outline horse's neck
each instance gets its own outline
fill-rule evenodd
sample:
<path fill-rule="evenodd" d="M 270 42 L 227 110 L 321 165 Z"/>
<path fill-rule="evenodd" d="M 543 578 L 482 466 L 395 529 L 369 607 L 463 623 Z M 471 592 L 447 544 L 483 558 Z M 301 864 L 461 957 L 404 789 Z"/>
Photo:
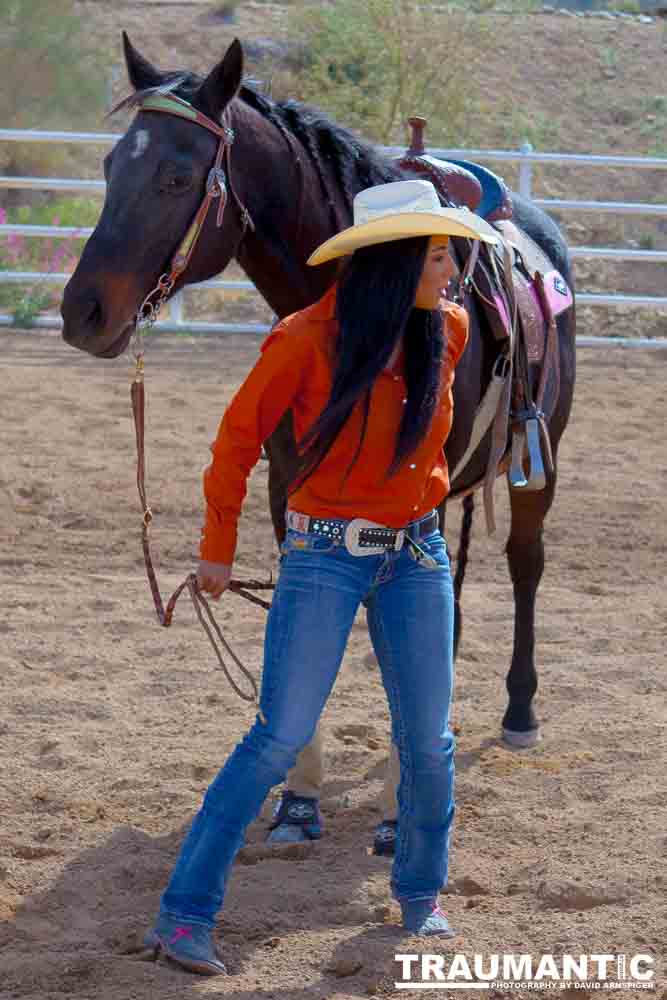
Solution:
<path fill-rule="evenodd" d="M 276 126 L 252 109 L 244 107 L 235 111 L 240 120 L 234 123 L 240 149 L 236 150 L 240 163 L 258 165 L 258 170 L 248 169 L 243 186 L 256 229 L 246 233 L 237 256 L 240 265 L 278 316 L 287 315 L 316 301 L 333 282 L 336 272 L 335 264 L 310 268 L 306 263 L 309 254 L 334 232 L 328 201 L 323 197 L 320 179 L 308 153 L 295 136 L 289 143 Z M 345 197 L 338 193 L 335 178 L 326 177 L 328 189 L 334 192 L 336 212 L 342 226 L 350 220 Z"/>
<path fill-rule="evenodd" d="M 305 259 L 300 259 L 294 248 L 284 241 L 279 233 L 272 233 L 268 239 L 261 231 L 247 235 L 237 257 L 239 264 L 276 315 L 281 318 L 309 305 L 321 297 L 334 280 L 335 273 L 330 268 L 318 269 L 306 267 Z"/>

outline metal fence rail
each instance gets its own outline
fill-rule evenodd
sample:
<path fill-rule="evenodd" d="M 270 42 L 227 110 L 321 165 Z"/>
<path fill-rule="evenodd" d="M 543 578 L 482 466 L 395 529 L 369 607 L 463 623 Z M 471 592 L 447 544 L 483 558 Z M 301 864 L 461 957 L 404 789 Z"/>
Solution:
<path fill-rule="evenodd" d="M 524 143 L 519 151 L 487 150 L 433 149 L 430 154 L 439 158 L 469 159 L 478 162 L 500 161 L 519 163 L 519 193 L 527 197 L 532 196 L 532 169 L 534 163 L 658 170 L 667 170 L 667 158 L 549 153 L 535 152 L 529 143 Z M 534 203 L 548 210 L 595 212 L 667 218 L 667 204 L 579 201 L 567 199 L 533 199 Z M 0 141 L 113 145 L 121 138 L 121 134 L 0 129 Z M 0 176 L 0 188 L 79 192 L 104 194 L 105 181 L 69 178 Z M 170 319 L 157 324 L 158 329 L 199 332 L 266 332 L 270 328 L 263 324 L 240 324 L 195 322 L 183 319 L 182 291 L 170 300 Z M 570 248 L 571 257 L 637 262 L 667 263 L 667 251 L 580 246 Z M 585 305 L 638 306 L 659 310 L 667 307 L 667 296 L 628 295 L 583 292 L 577 294 L 577 302 Z M 5 224 L 0 226 L 0 234 L 35 237 L 86 239 L 94 230 L 89 227 Z M 0 283 L 65 283 L 70 276 L 60 273 L 0 271 Z M 255 289 L 251 282 L 212 279 L 187 288 Z M 36 326 L 59 327 L 62 323 L 57 316 L 41 316 L 34 321 Z M 402 155 L 405 151 L 398 147 L 380 147 L 389 155 Z M 595 343 L 620 342 L 615 338 L 592 338 Z M 11 323 L 11 317 L 0 313 L 0 324 Z"/>

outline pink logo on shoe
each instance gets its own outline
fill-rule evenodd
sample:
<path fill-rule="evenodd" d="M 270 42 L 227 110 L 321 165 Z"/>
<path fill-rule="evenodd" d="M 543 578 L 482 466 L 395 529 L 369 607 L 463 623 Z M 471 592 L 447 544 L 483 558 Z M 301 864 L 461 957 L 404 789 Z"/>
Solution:
<path fill-rule="evenodd" d="M 187 937 L 192 937 L 192 933 L 190 927 L 177 927 L 169 943 L 174 944 L 182 938 Z"/>

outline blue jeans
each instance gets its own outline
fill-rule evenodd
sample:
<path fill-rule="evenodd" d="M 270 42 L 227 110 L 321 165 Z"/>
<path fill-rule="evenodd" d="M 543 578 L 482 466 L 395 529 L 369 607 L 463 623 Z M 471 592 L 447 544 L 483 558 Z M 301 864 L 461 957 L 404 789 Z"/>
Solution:
<path fill-rule="evenodd" d="M 321 712 L 335 681 L 359 603 L 366 605 L 368 625 L 391 711 L 392 737 L 399 751 L 400 769 L 398 835 L 391 882 L 392 895 L 401 902 L 434 898 L 447 879 L 448 842 L 453 813 L 454 739 L 448 727 L 453 668 L 453 590 L 445 541 L 437 530 L 418 543 L 437 561 L 437 567 L 428 568 L 413 559 L 407 542 L 399 552 L 354 557 L 334 539 L 289 530 L 283 549 L 280 573 L 267 623 L 260 715 L 210 786 L 186 838 L 161 904 L 162 910 L 180 919 L 212 926 L 222 902 L 233 859 L 243 841 L 245 829 L 257 816 L 270 789 L 283 781 L 301 749 L 311 740 Z"/>

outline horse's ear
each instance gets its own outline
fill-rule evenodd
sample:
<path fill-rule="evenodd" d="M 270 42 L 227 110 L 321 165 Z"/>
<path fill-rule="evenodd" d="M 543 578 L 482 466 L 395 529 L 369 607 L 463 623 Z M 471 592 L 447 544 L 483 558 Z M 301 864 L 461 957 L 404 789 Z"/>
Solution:
<path fill-rule="evenodd" d="M 163 81 L 163 74 L 143 57 L 133 46 L 126 32 L 124 30 L 122 34 L 124 53 L 128 75 L 130 81 L 135 90 L 142 90 L 146 88 L 158 86 Z"/>
<path fill-rule="evenodd" d="M 217 119 L 225 108 L 237 93 L 241 85 L 243 73 L 243 50 L 239 40 L 235 39 L 231 44 L 221 62 L 217 64 L 204 81 L 198 91 L 198 97 L 204 111 L 213 119 Z"/>

